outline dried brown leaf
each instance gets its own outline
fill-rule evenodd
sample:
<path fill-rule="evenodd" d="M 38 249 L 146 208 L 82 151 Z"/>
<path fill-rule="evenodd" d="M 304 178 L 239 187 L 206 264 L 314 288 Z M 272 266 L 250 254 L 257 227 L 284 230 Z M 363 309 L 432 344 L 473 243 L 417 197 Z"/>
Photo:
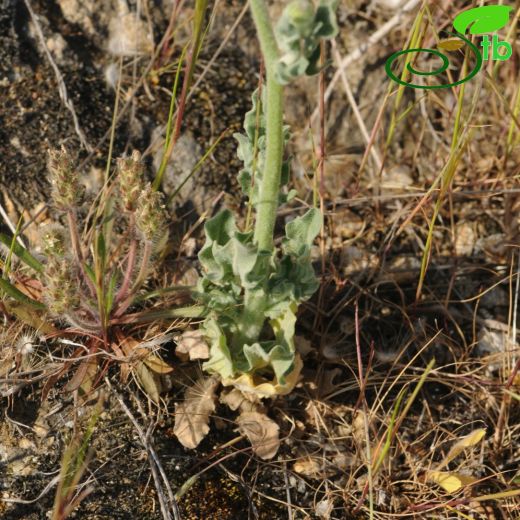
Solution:
<path fill-rule="evenodd" d="M 228 406 L 231 410 L 235 411 L 239 409 L 243 412 L 254 411 L 258 411 L 259 402 L 259 398 L 253 394 L 249 393 L 244 393 L 237 389 L 234 388 L 228 391 L 223 391 L 220 396 L 220 402 Z"/>
<path fill-rule="evenodd" d="M 137 363 L 134 368 L 137 378 L 143 389 L 148 396 L 155 402 L 159 402 L 160 396 L 161 391 L 162 393 L 162 385 L 159 376 L 155 374 L 152 370 L 148 369 L 144 363 Z"/>
<path fill-rule="evenodd" d="M 177 344 L 175 354 L 183 361 L 202 359 L 209 359 L 209 347 L 201 331 L 197 330 L 192 331 L 185 331 L 181 336 Z"/>
<path fill-rule="evenodd" d="M 176 404 L 175 417 L 174 434 L 182 445 L 188 448 L 192 449 L 196 448 L 209 431 L 209 421 L 210 415 L 215 411 L 216 391 L 218 384 L 218 380 L 214 378 L 201 378 L 192 386 L 187 388 L 185 395 L 185 400 L 181 403 Z"/>
<path fill-rule="evenodd" d="M 92 387 L 97 373 L 98 365 L 97 358 L 91 357 L 83 360 L 69 382 L 65 385 L 64 390 L 67 392 L 71 392 L 81 388 L 86 393 L 88 393 Z"/>
<path fill-rule="evenodd" d="M 321 460 L 315 457 L 305 457 L 298 460 L 294 463 L 293 470 L 297 473 L 302 475 L 316 478 L 321 476 L 321 473 L 323 469 L 323 464 Z"/>
<path fill-rule="evenodd" d="M 299 459 L 295 462 L 293 468 L 295 472 L 308 477 L 321 479 L 331 477 L 335 475 L 340 471 L 344 471 L 352 467 L 355 462 L 354 456 L 347 453 L 337 453 L 329 459 L 324 456 L 306 456 Z"/>
<path fill-rule="evenodd" d="M 167 374 L 172 372 L 173 368 L 158 356 L 154 354 L 149 354 L 144 360 L 144 362 L 149 369 L 158 374 Z"/>
<path fill-rule="evenodd" d="M 279 433 L 279 426 L 265 414 L 257 412 L 244 412 L 236 419 L 241 433 L 247 436 L 252 445 L 254 453 L 264 460 L 272 459 L 276 454 L 280 446 Z"/>

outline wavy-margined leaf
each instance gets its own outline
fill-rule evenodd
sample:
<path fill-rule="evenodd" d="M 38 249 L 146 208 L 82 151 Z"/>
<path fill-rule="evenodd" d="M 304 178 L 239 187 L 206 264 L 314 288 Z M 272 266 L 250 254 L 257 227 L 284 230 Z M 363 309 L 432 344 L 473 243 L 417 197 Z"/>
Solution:
<path fill-rule="evenodd" d="M 320 57 L 320 40 L 334 38 L 338 32 L 338 25 L 336 19 L 337 0 L 321 0 L 316 10 L 311 0 L 294 0 L 285 8 L 276 27 L 276 36 L 278 44 L 282 52 L 276 71 L 277 81 L 282 84 L 286 84 L 298 77 L 304 75 L 314 75 L 320 71 L 319 61 Z"/>
<path fill-rule="evenodd" d="M 212 243 L 214 242 L 220 245 L 226 244 L 234 234 L 237 229 L 233 215 L 229 210 L 223 210 L 206 222 L 204 227 L 207 239 Z"/>
<path fill-rule="evenodd" d="M 223 210 L 214 217 L 206 222 L 204 227 L 206 236 L 206 242 L 204 246 L 201 250 L 198 255 L 199 260 L 206 271 L 208 278 L 215 280 L 220 280 L 226 275 L 226 266 L 221 264 L 215 257 L 215 247 L 221 246 L 225 246 L 233 235 L 236 229 L 234 218 L 232 214 L 229 210 Z"/>
<path fill-rule="evenodd" d="M 216 373 L 224 378 L 233 377 L 235 373 L 234 361 L 227 343 L 227 338 L 219 326 L 216 320 L 212 318 L 208 318 L 204 324 L 203 329 L 210 342 L 210 360 L 203 364 L 203 369 L 212 373 Z"/>
<path fill-rule="evenodd" d="M 296 354 L 294 360 L 294 365 L 292 371 L 286 375 L 283 384 L 275 378 L 271 379 L 267 379 L 256 373 L 247 373 L 241 374 L 233 378 L 223 378 L 221 383 L 225 386 L 232 386 L 241 391 L 246 395 L 252 395 L 258 398 L 270 398 L 281 395 L 286 395 L 292 391 L 298 380 L 303 364 L 300 356 Z"/>
<path fill-rule="evenodd" d="M 509 21 L 510 13 L 513 7 L 501 5 L 488 5 L 467 10 L 460 13 L 455 19 L 453 25 L 456 31 L 464 35 L 469 27 L 469 34 L 482 34 L 496 31 L 506 26 Z"/>
<path fill-rule="evenodd" d="M 314 32 L 317 37 L 329 39 L 332 38 L 338 34 L 339 30 L 335 12 L 338 4 L 338 0 L 322 0 L 316 11 L 315 20 L 317 27 Z"/>
<path fill-rule="evenodd" d="M 320 211 L 315 208 L 311 208 L 303 216 L 295 218 L 286 225 L 286 237 L 283 242 L 284 253 L 298 257 L 307 252 L 311 246 L 314 240 L 320 231 L 322 223 L 322 216 Z"/>
<path fill-rule="evenodd" d="M 294 351 L 290 349 L 287 344 L 279 344 L 273 341 L 267 341 L 260 343 L 255 343 L 251 345 L 244 345 L 243 350 L 246 361 L 243 365 L 238 364 L 240 371 L 246 373 L 252 373 L 267 368 L 271 368 L 277 380 L 283 384 L 285 381 L 285 375 L 291 372 L 294 365 Z"/>
<path fill-rule="evenodd" d="M 259 188 L 262 182 L 265 162 L 266 146 L 266 119 L 264 111 L 266 104 L 266 91 L 264 87 L 261 97 L 258 88 L 252 93 L 252 109 L 246 113 L 243 126 L 246 134 L 235 133 L 234 136 L 238 143 L 237 156 L 244 164 L 238 175 L 239 185 L 254 207 L 259 201 Z M 282 165 L 281 186 L 285 185 L 289 177 L 289 161 L 284 161 Z M 289 126 L 283 126 L 283 133 L 284 148 L 290 138 Z M 280 193 L 280 203 L 287 202 L 287 197 L 284 193 Z"/>
<path fill-rule="evenodd" d="M 277 385 L 287 393 L 289 384 L 294 386 L 295 378 L 288 384 L 287 376 L 295 370 L 296 356 L 294 344 L 294 331 L 296 319 L 295 313 L 297 306 L 286 302 L 285 307 L 282 312 L 269 312 L 270 323 L 275 336 L 275 340 L 263 341 L 231 347 L 228 343 L 226 334 L 234 331 L 222 329 L 216 317 L 206 320 L 204 327 L 205 333 L 211 344 L 209 361 L 204 364 L 203 368 L 211 373 L 218 373 L 224 381 L 245 375 L 255 378 L 255 374 L 261 374 L 260 382 L 270 384 L 273 388 Z M 272 378 L 264 378 L 268 372 L 272 372 Z M 254 387 L 248 390 L 254 393 Z M 237 320 L 241 319 L 238 314 Z"/>
<path fill-rule="evenodd" d="M 321 213 L 313 208 L 304 215 L 287 224 L 282 258 L 270 257 L 268 262 L 262 260 L 249 235 L 235 231 L 233 237 L 227 233 L 219 245 L 208 236 L 204 252 L 206 271 L 199 284 L 200 297 L 206 301 L 212 315 L 204 323 L 204 332 L 210 344 L 210 356 L 203 368 L 211 373 L 218 373 L 225 381 L 245 376 L 261 382 L 284 392 L 288 391 L 285 377 L 294 372 L 295 364 L 294 329 L 297 305 L 312 295 L 318 284 L 310 259 L 310 247 L 321 226 Z M 255 304 L 256 314 L 265 315 L 274 334 L 275 340 L 263 339 L 251 331 L 247 309 L 249 304 Z M 258 338 L 258 342 L 242 341 L 237 337 Z"/>
<path fill-rule="evenodd" d="M 205 276 L 208 281 L 220 285 L 233 281 L 236 277 L 244 288 L 255 282 L 248 280 L 258 260 L 257 248 L 252 244 L 252 233 L 241 233 L 233 229 L 234 223 L 230 212 L 224 211 L 209 222 L 210 227 L 207 231 L 207 239 L 204 247 L 199 254 L 199 258 L 206 271 Z M 226 231 L 218 236 L 216 241 L 213 237 L 217 234 L 212 234 L 212 228 L 215 224 L 228 226 Z"/>

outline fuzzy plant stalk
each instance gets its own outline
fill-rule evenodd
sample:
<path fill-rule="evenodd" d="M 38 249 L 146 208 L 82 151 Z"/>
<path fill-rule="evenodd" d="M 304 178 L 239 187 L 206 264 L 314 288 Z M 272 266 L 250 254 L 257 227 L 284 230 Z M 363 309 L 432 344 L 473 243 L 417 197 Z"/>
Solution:
<path fill-rule="evenodd" d="M 285 140 L 284 136 L 283 115 L 284 84 L 289 82 L 283 78 L 281 70 L 284 64 L 265 0 L 250 0 L 250 9 L 255 25 L 265 67 L 265 161 L 263 169 L 262 181 L 259 186 L 259 199 L 256 205 L 256 217 L 254 229 L 254 240 L 260 252 L 265 252 L 264 261 L 268 261 L 269 255 L 273 250 L 275 222 L 280 199 L 281 180 Z M 320 22 L 316 23 L 316 16 L 312 2 L 308 0 L 296 0 L 287 7 L 280 22 L 279 35 L 283 52 L 287 47 L 284 41 L 284 28 L 289 27 L 289 39 L 301 40 L 302 29 L 310 33 L 320 26 Z M 243 320 L 245 327 L 236 338 L 239 343 L 246 343 L 253 340 L 259 336 L 265 320 L 263 300 L 257 297 L 256 292 L 245 289 Z M 315 61 L 317 58 L 316 51 L 320 49 L 315 39 L 310 46 Z M 328 15 L 336 6 L 335 2 L 329 2 Z M 315 67 L 308 59 L 306 68 Z M 334 22 L 333 33 L 338 30 Z M 294 30 L 299 24 L 300 30 Z M 331 37 L 330 33 L 322 36 Z M 307 49 L 310 45 L 305 41 Z"/>
<path fill-rule="evenodd" d="M 256 28 L 264 61 L 266 82 L 265 89 L 266 115 L 266 128 L 265 132 L 266 144 L 265 162 L 262 181 L 259 186 L 259 200 L 256 206 L 256 216 L 254 230 L 254 240 L 259 250 L 267 252 L 263 261 L 268 261 L 268 255 L 273 249 L 273 237 L 279 198 L 284 147 L 283 128 L 283 86 L 276 80 L 276 70 L 279 57 L 278 47 L 266 4 L 263 0 L 251 0 L 250 5 L 251 12 Z M 245 289 L 243 315 L 242 322 L 243 326 L 236 336 L 234 340 L 240 344 L 245 344 L 255 340 L 260 334 L 265 318 L 262 298 L 258 298 L 255 292 Z"/>
<path fill-rule="evenodd" d="M 277 81 L 276 74 L 279 57 L 278 47 L 266 4 L 263 0 L 250 0 L 250 7 L 257 32 L 264 61 L 266 80 L 266 152 L 263 182 L 260 187 L 260 200 L 257 206 L 257 211 L 254 234 L 254 238 L 260 250 L 272 251 L 273 245 L 273 236 L 280 189 L 284 142 L 283 135 L 283 86 Z"/>
<path fill-rule="evenodd" d="M 309 298 L 319 286 L 309 257 L 312 244 L 321 227 L 322 217 L 318 209 L 313 208 L 288 223 L 280 247 L 273 246 L 277 208 L 295 195 L 294 191 L 286 192 L 284 187 L 289 177 L 289 163 L 282 157 L 290 136 L 288 127 L 283 125 L 283 87 L 297 76 L 317 73 L 321 39 L 333 37 L 337 28 L 334 15 L 335 1 L 321 0 L 317 9 L 310 0 L 297 0 L 287 6 L 275 29 L 271 25 L 266 3 L 262 0 L 251 0 L 250 8 L 257 31 L 266 71 L 266 84 L 252 95 L 253 108 L 244 118 L 244 134 L 235 134 L 238 144 L 237 156 L 245 163 L 237 178 L 255 214 L 253 231 L 239 229 L 230 210 L 223 210 L 205 224 L 206 242 L 198 255 L 204 271 L 197 288 L 197 296 L 206 305 L 207 315 L 202 328 L 211 345 L 209 359 L 203 367 L 208 371 L 219 375 L 223 383 L 266 397 L 289 392 L 295 384 L 301 365 L 294 343 L 296 315 L 299 304 Z"/>

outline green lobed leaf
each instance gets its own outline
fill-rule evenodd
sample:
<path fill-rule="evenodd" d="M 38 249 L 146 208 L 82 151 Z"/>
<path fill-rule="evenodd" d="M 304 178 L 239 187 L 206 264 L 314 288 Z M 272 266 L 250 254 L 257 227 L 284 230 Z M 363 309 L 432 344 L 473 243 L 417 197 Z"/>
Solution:
<path fill-rule="evenodd" d="M 289 255 L 293 255 L 298 257 L 307 253 L 316 237 L 319 233 L 322 225 L 322 216 L 320 211 L 315 208 L 310 208 L 303 216 L 295 218 L 286 225 L 286 237 L 283 242 L 283 248 L 285 253 Z"/>
<path fill-rule="evenodd" d="M 282 84 L 286 84 L 294 79 L 303 75 L 314 75 L 320 71 L 320 40 L 334 38 L 338 32 L 338 26 L 335 12 L 338 4 L 337 0 L 321 0 L 316 10 L 310 0 L 294 0 L 285 8 L 276 27 L 276 36 L 278 45 L 282 52 L 276 71 L 277 81 Z"/>
<path fill-rule="evenodd" d="M 210 342 L 210 359 L 202 365 L 204 369 L 212 373 L 216 373 L 225 378 L 233 377 L 235 373 L 235 368 L 231 353 L 227 345 L 227 340 L 225 335 L 220 328 L 217 322 L 214 318 L 208 318 L 205 322 L 203 326 L 204 333 Z"/>
<path fill-rule="evenodd" d="M 252 109 L 246 113 L 243 126 L 245 134 L 235 133 L 234 136 L 238 143 L 237 155 L 244 164 L 238 175 L 239 183 L 244 193 L 249 199 L 254 206 L 259 202 L 259 191 L 263 178 L 263 172 L 265 163 L 266 143 L 266 134 L 265 132 L 266 124 L 264 108 L 266 102 L 265 95 L 266 90 L 262 87 L 262 95 L 260 100 L 259 91 L 257 88 L 252 95 Z M 282 166 L 282 185 L 287 184 L 289 177 L 289 164 L 287 160 Z M 290 130 L 288 126 L 284 126 L 283 130 L 284 146 L 287 144 L 290 138 Z M 280 203 L 286 202 L 286 198 L 281 193 Z"/>

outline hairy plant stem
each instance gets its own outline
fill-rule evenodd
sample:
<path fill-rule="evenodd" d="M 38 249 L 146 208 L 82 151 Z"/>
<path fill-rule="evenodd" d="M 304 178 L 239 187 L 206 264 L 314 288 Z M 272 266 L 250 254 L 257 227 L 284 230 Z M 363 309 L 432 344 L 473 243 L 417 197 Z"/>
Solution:
<path fill-rule="evenodd" d="M 142 256 L 140 269 L 136 279 L 130 291 L 131 295 L 135 294 L 139 289 L 146 279 L 150 267 L 149 265 L 152 253 L 152 243 L 147 240 L 144 243 L 143 256 Z"/>
<path fill-rule="evenodd" d="M 128 291 L 130 286 L 132 274 L 134 270 L 137 254 L 137 247 L 138 243 L 135 234 L 135 217 L 132 213 L 129 225 L 132 236 L 129 248 L 127 264 L 122 284 L 114 300 L 114 307 L 121 301 L 125 299 L 128 295 Z"/>
<path fill-rule="evenodd" d="M 120 317 L 132 303 L 136 293 L 144 282 L 148 272 L 150 259 L 152 252 L 152 243 L 147 240 L 144 244 L 143 256 L 142 256 L 140 269 L 136 279 L 127 296 L 121 303 L 114 314 L 115 319 L 116 318 Z"/>
<path fill-rule="evenodd" d="M 273 254 L 274 242 L 273 236 L 278 206 L 283 156 L 283 87 L 276 81 L 275 74 L 276 67 L 279 57 L 279 53 L 266 3 L 262 0 L 250 0 L 250 8 L 257 32 L 263 57 L 266 77 L 266 152 L 264 169 L 259 187 L 259 200 L 256 206 L 256 214 L 254 230 L 254 240 L 258 246 L 258 250 Z M 242 348 L 244 344 L 251 344 L 259 341 L 265 318 L 265 294 L 268 279 L 268 274 L 264 281 L 264 291 L 246 290 L 244 297 L 244 306 L 241 318 L 240 330 L 234 339 L 234 346 Z M 269 273 L 269 254 L 264 256 L 265 272 Z"/>
<path fill-rule="evenodd" d="M 97 290 L 85 270 L 83 254 L 81 248 L 77 222 L 75 214 L 73 210 L 69 209 L 66 213 L 71 238 L 72 248 L 75 256 L 83 279 L 89 288 L 93 298 L 97 298 Z"/>
<path fill-rule="evenodd" d="M 272 252 L 273 248 L 273 238 L 280 187 L 283 152 L 283 87 L 276 80 L 275 75 L 276 65 L 279 58 L 279 52 L 265 0 L 250 0 L 250 8 L 256 28 L 265 65 L 266 79 L 266 155 L 262 181 L 259 187 L 259 196 L 254 233 L 254 239 L 260 250 Z"/>
<path fill-rule="evenodd" d="M 81 330 L 88 331 L 97 334 L 103 329 L 101 323 L 95 322 L 91 322 L 79 316 L 75 313 L 71 311 L 72 312 L 65 313 L 64 315 L 67 321 L 72 325 L 77 328 Z"/>
<path fill-rule="evenodd" d="M 128 256 L 127 265 L 121 287 L 118 292 L 114 301 L 114 305 L 116 305 L 128 295 L 128 290 L 131 282 L 131 278 L 135 265 L 136 258 L 137 254 L 137 241 L 134 237 L 131 242 L 129 249 Z"/>

